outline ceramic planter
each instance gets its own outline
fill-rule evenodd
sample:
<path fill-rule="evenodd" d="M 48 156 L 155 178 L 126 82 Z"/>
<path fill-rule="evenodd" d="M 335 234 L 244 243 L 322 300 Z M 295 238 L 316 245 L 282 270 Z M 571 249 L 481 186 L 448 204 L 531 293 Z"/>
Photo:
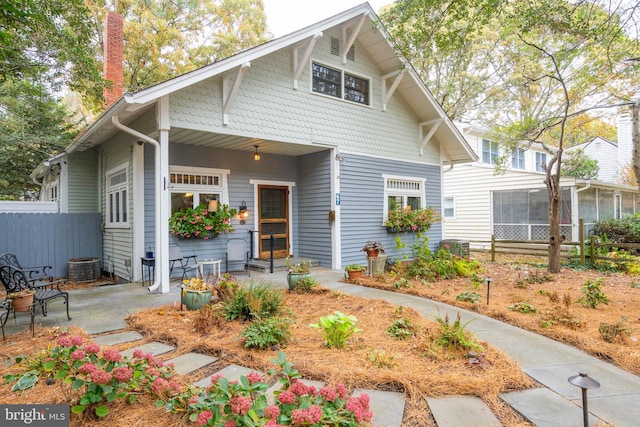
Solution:
<path fill-rule="evenodd" d="M 187 289 L 183 291 L 182 303 L 186 305 L 187 309 L 192 310 L 199 310 L 202 306 L 210 303 L 212 292 L 211 290 L 203 291 L 195 291 Z"/>
<path fill-rule="evenodd" d="M 15 312 L 24 312 L 29 311 L 30 307 L 33 303 L 34 299 L 34 293 L 28 295 L 16 297 L 11 299 L 12 306 Z"/>
<path fill-rule="evenodd" d="M 289 289 L 292 290 L 295 286 L 299 280 L 304 279 L 302 278 L 310 277 L 310 273 L 308 272 L 300 272 L 302 273 L 294 272 L 289 272 L 287 276 L 287 281 Z"/>

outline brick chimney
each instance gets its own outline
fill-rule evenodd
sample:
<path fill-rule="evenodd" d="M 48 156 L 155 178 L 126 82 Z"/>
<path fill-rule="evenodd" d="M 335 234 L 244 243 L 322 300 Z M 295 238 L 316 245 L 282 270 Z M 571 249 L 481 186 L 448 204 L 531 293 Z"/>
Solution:
<path fill-rule="evenodd" d="M 122 96 L 123 90 L 123 45 L 124 41 L 123 24 L 123 18 L 119 13 L 109 11 L 107 16 L 104 28 L 103 40 L 104 46 L 104 78 L 112 83 L 109 88 L 105 88 L 103 94 L 105 110 Z"/>

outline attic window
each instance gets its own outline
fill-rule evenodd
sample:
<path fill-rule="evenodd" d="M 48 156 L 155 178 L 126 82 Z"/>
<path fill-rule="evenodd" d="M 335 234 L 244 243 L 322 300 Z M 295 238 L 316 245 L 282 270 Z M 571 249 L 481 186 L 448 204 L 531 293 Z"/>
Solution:
<path fill-rule="evenodd" d="M 314 92 L 358 103 L 366 105 L 369 105 L 369 100 L 370 80 L 347 73 L 339 69 L 332 68 L 313 62 L 312 65 L 312 90 Z"/>
<path fill-rule="evenodd" d="M 340 54 L 340 43 L 339 39 L 332 37 L 331 40 L 331 54 L 337 56 L 341 55 Z M 353 61 L 355 61 L 355 45 L 352 45 L 347 53 L 347 59 Z"/>

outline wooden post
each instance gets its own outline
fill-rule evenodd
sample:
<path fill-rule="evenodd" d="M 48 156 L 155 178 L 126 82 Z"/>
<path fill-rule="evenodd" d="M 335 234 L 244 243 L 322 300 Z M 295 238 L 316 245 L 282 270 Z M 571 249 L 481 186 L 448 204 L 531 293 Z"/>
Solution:
<path fill-rule="evenodd" d="M 596 240 L 595 236 L 591 236 L 590 241 L 590 260 L 593 265 L 595 262 L 595 248 Z"/>
<path fill-rule="evenodd" d="M 495 235 L 494 233 L 491 237 L 491 261 L 494 262 L 495 262 L 495 250 L 496 252 L 495 243 Z"/>
<path fill-rule="evenodd" d="M 580 263 L 583 267 L 585 264 L 585 252 L 584 231 L 584 219 L 580 217 L 579 222 L 579 237 L 580 259 Z"/>

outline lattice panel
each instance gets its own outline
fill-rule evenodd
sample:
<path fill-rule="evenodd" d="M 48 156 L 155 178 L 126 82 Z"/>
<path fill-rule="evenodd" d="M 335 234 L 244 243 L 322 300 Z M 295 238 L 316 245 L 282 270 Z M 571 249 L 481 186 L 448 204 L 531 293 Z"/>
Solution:
<path fill-rule="evenodd" d="M 502 224 L 500 225 L 494 225 L 494 232 L 496 239 L 511 240 L 528 240 L 528 225 L 508 224 Z"/>

